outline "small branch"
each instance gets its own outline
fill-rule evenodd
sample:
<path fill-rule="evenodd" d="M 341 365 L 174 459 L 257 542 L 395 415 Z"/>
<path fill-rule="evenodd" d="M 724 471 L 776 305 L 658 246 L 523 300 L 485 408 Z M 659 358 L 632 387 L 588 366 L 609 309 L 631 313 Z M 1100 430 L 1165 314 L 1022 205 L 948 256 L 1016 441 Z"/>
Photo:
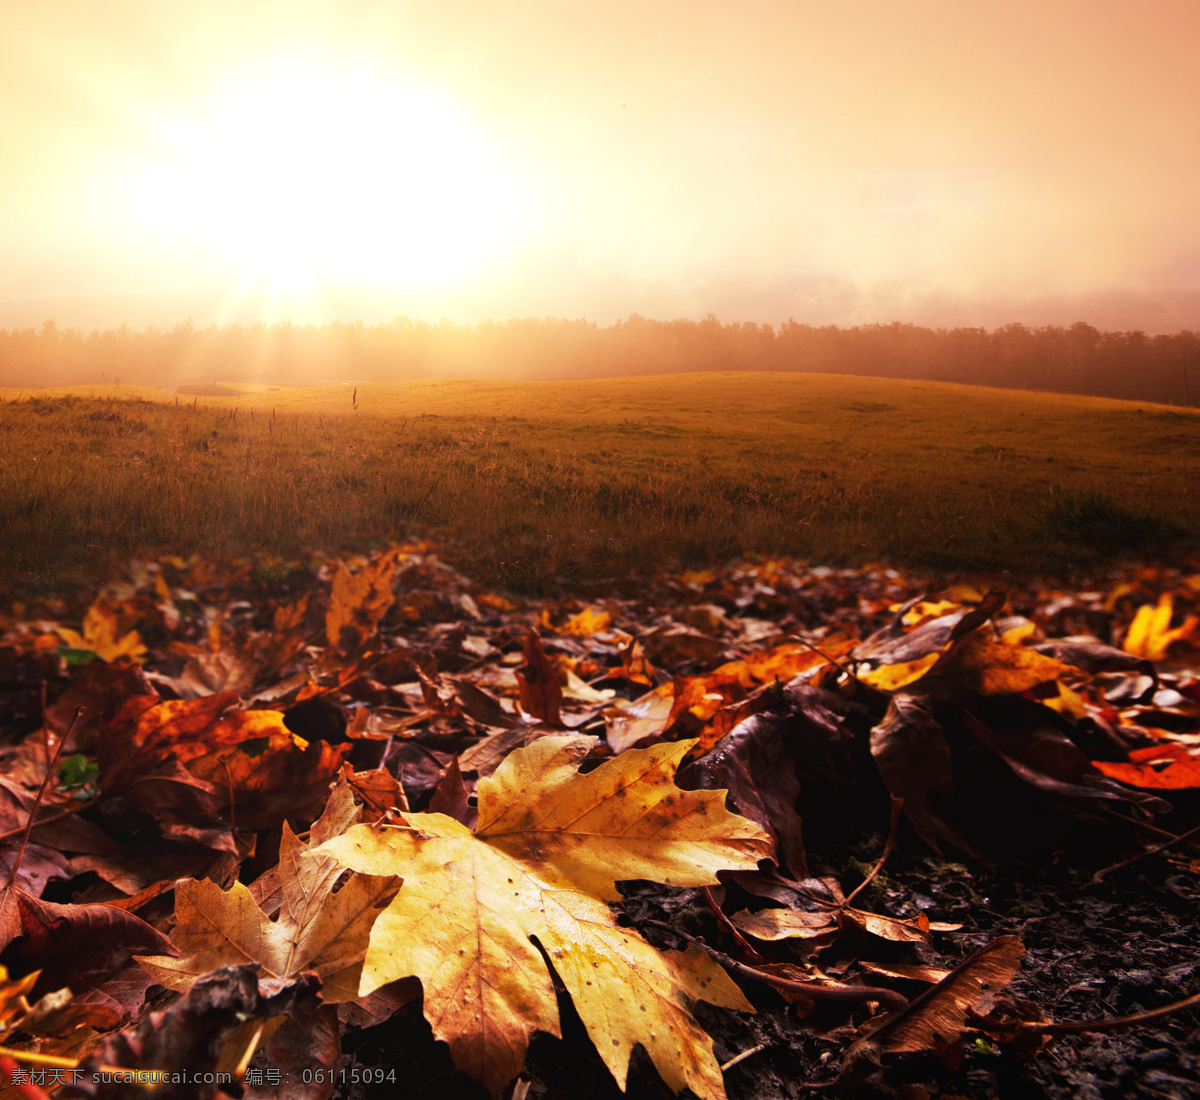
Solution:
<path fill-rule="evenodd" d="M 835 987 L 817 985 L 813 983 L 782 978 L 741 963 L 707 944 L 704 940 L 679 931 L 666 923 L 648 919 L 641 924 L 657 927 L 699 947 L 724 967 L 734 973 L 772 986 L 778 989 L 792 991 L 814 999 L 842 1001 L 875 1001 L 894 1010 L 906 1008 L 910 1002 L 903 995 L 891 990 L 863 985 Z"/>
<path fill-rule="evenodd" d="M 797 635 L 793 635 L 796 642 L 806 647 L 856 682 L 870 687 L 842 662 L 826 653 L 821 649 Z"/>
<path fill-rule="evenodd" d="M 1094 1020 L 1072 1021 L 1057 1023 L 1046 1023 L 1034 1021 L 1025 1021 L 1018 1024 L 1017 1029 L 1024 1032 L 1035 1032 L 1051 1036 L 1092 1032 L 1101 1032 L 1141 1025 L 1178 1012 L 1200 1007 L 1200 993 L 1184 1000 L 1156 1009 L 1124 1017 L 1111 1017 Z"/>
<path fill-rule="evenodd" d="M 768 1047 L 768 1043 L 761 1043 L 745 1051 L 726 1062 L 719 1067 L 722 1072 L 725 1072 Z"/>
<path fill-rule="evenodd" d="M 1154 855 L 1187 840 L 1200 833 L 1200 824 L 1190 830 L 1156 846 L 1145 850 L 1123 861 L 1097 871 L 1093 876 L 1093 882 L 1097 884 L 1103 883 L 1104 879 L 1110 873 L 1122 869 L 1150 856 Z"/>
<path fill-rule="evenodd" d="M 51 1068 L 75 1070 L 81 1065 L 80 1060 L 20 1050 L 0 1045 L 0 1057 L 21 1063 Z M 134 1075 L 135 1079 L 143 1077 L 149 1081 L 152 1075 L 161 1075 L 168 1071 L 139 1068 L 133 1069 L 119 1066 L 101 1065 L 96 1068 L 97 1072 L 115 1073 Z"/>
<path fill-rule="evenodd" d="M 33 829 L 58 822 L 76 814 L 95 804 L 96 799 L 90 799 L 86 801 L 81 801 L 59 812 L 34 822 L 32 826 Z M 26 827 L 22 826 L 0 833 L 0 841 L 6 840 L 23 832 Z"/>
<path fill-rule="evenodd" d="M 851 893 L 842 904 L 842 908 L 849 907 L 854 899 L 879 873 L 892 852 L 895 842 L 904 799 L 891 795 L 891 811 L 889 831 L 883 852 L 876 864 L 861 883 Z"/>
<path fill-rule="evenodd" d="M 83 704 L 77 706 L 68 729 L 60 741 L 41 784 L 33 806 L 30 811 L 22 833 L 21 841 L 16 853 L 4 891 L 6 893 L 10 892 L 14 886 L 19 869 L 21 865 L 35 817 L 57 766 L 63 750 L 78 720 L 87 709 Z"/>
<path fill-rule="evenodd" d="M 723 931 L 730 935 L 751 961 L 763 961 L 762 957 L 733 924 L 717 902 L 710 887 L 705 887 L 704 892 L 707 904 Z"/>
<path fill-rule="evenodd" d="M 1131 816 L 1114 811 L 1100 805 L 1087 806 L 1087 813 L 1101 815 L 1110 820 L 1156 837 L 1160 839 L 1168 839 L 1174 841 L 1180 839 L 1177 835 L 1150 823 L 1141 821 Z"/>
<path fill-rule="evenodd" d="M 233 1072 L 235 1080 L 243 1079 L 247 1068 L 257 1048 L 265 1026 L 265 1021 L 260 1021 Z"/>
<path fill-rule="evenodd" d="M 46 706 L 47 684 L 44 678 L 40 682 L 41 722 L 41 735 L 47 770 L 50 770 L 51 758 L 51 753 L 49 735 L 46 719 Z"/>

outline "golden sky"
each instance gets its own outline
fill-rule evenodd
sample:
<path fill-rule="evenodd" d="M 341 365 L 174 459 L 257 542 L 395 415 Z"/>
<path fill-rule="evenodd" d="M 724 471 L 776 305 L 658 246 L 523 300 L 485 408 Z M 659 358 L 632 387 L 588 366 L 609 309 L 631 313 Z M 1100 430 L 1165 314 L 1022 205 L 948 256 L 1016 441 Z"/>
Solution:
<path fill-rule="evenodd" d="M 135 0 L 0 0 L 0 301 L 155 295 L 209 296 L 221 317 L 423 317 L 585 316 L 604 322 L 628 314 L 851 323 L 898 318 L 947 323 L 1040 319 L 1047 309 L 1200 292 L 1200 10 L 1197 0 L 578 0 L 310 0 L 165 3 Z"/>

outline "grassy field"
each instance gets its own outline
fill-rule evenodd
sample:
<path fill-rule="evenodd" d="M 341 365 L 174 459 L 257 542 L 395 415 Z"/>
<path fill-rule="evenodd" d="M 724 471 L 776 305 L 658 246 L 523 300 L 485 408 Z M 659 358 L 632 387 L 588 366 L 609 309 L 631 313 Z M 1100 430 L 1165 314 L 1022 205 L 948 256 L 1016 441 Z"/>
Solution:
<path fill-rule="evenodd" d="M 1145 404 L 929 383 L 799 374 L 737 373 L 524 383 L 416 382 L 278 390 L 244 387 L 238 397 L 182 397 L 124 386 L 0 393 L 0 585 L 43 590 L 93 578 L 117 560 L 145 551 L 260 557 L 269 562 L 431 535 L 452 543 L 455 562 L 482 583 L 532 594 L 562 583 L 582 590 L 620 583 L 678 563 L 709 563 L 752 554 L 787 554 L 836 564 L 883 560 L 923 572 L 1027 575 L 1093 567 L 1112 554 L 1154 552 L 1200 532 L 1200 415 Z"/>

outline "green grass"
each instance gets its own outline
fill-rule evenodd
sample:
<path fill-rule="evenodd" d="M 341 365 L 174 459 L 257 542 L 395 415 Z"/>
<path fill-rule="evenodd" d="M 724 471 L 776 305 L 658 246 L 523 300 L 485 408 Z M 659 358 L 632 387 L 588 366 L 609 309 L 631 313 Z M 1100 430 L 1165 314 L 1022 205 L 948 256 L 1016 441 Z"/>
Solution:
<path fill-rule="evenodd" d="M 1091 567 L 1118 553 L 1150 553 L 1200 530 L 1195 466 L 1200 458 L 1200 415 L 1110 400 L 839 376 L 764 373 L 688 375 L 552 382 L 414 382 L 283 390 L 243 387 L 239 397 L 179 398 L 126 386 L 0 395 L 0 582 L 5 587 L 52 588 L 101 575 L 112 561 L 147 552 L 286 559 L 369 547 L 429 535 L 449 541 L 457 564 L 483 583 L 526 593 L 627 583 L 663 567 L 724 561 L 746 555 L 791 555 L 834 564 L 884 560 L 919 571 L 1027 575 Z"/>

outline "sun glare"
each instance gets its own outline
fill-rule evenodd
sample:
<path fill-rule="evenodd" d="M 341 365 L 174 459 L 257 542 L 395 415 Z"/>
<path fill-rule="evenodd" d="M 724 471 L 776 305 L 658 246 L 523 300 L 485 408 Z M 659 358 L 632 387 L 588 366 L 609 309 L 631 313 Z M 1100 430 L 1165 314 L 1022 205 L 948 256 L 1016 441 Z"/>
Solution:
<path fill-rule="evenodd" d="M 511 235 L 517 206 L 516 189 L 489 144 L 445 104 L 431 96 L 370 73 L 339 78 L 319 71 L 298 69 L 230 87 L 200 126 L 174 122 L 163 128 L 176 157 L 170 169 L 142 176 L 143 216 L 160 223 L 187 224 L 243 268 L 242 288 L 265 280 L 274 295 L 307 296 L 323 285 L 352 285 L 388 288 L 451 282 L 469 275 Z"/>

